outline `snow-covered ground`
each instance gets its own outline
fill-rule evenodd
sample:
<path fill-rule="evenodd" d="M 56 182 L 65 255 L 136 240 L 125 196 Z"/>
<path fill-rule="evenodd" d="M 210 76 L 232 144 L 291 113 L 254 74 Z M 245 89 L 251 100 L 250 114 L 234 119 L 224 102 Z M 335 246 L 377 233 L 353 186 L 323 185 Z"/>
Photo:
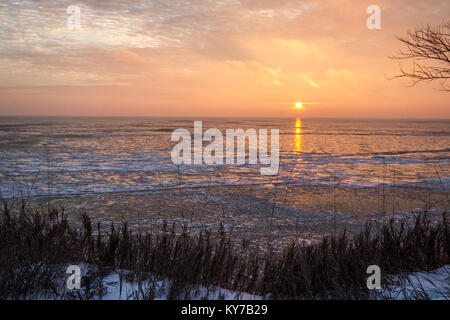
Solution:
<path fill-rule="evenodd" d="M 104 276 L 100 276 L 95 266 L 84 264 L 80 264 L 81 276 L 83 279 L 81 289 L 68 289 L 66 283 L 65 277 L 56 281 L 58 290 L 58 296 L 47 296 L 40 294 L 31 294 L 27 295 L 26 299 L 78 299 L 113 300 L 146 299 L 160 300 L 177 299 L 183 299 L 198 300 L 202 299 L 215 300 L 261 300 L 262 297 L 240 292 L 213 286 L 208 287 L 183 284 L 179 287 L 171 280 L 155 276 L 151 274 L 142 274 L 143 281 L 139 281 L 136 277 L 136 273 L 125 270 L 112 270 Z M 181 286 L 181 290 L 176 289 Z M 66 270 L 67 266 L 62 268 Z"/>
<path fill-rule="evenodd" d="M 398 300 L 413 299 L 450 300 L 450 265 L 445 266 L 435 270 L 427 272 L 417 272 L 409 274 L 405 276 L 391 276 L 391 280 L 395 284 L 381 290 L 380 294 L 381 298 L 385 298 Z"/>
<path fill-rule="evenodd" d="M 201 286 L 197 287 L 192 287 L 187 298 L 194 300 L 200 299 L 217 300 L 221 299 L 226 300 L 261 300 L 261 297 L 217 287 L 209 288 Z M 124 300 L 136 297 L 132 294 L 140 292 L 138 282 L 132 282 L 122 281 L 122 287 L 120 287 L 120 277 L 119 273 L 113 273 L 106 277 L 103 281 L 105 285 L 106 293 L 102 298 L 104 300 Z M 159 281 L 151 282 L 151 291 L 158 294 L 153 298 L 156 300 L 167 300 L 169 295 L 170 281 L 166 280 L 161 280 Z M 143 288 L 143 293 L 150 288 L 148 284 Z"/>
<path fill-rule="evenodd" d="M 428 272 L 417 272 L 404 276 L 392 276 L 391 279 L 395 284 L 384 289 L 380 292 L 382 298 L 399 300 L 410 299 L 422 299 L 445 300 L 450 299 L 450 265 Z M 208 299 L 212 300 L 216 299 L 235 300 L 261 300 L 263 297 L 238 292 L 216 287 L 213 288 L 198 287 L 190 291 L 190 299 Z M 106 294 L 102 299 L 109 300 L 117 300 L 130 298 L 131 292 L 139 292 L 139 285 L 135 282 L 122 281 L 122 289 L 119 284 L 120 280 L 119 273 L 113 273 L 104 279 Z M 160 296 L 154 299 L 167 299 L 170 283 L 167 279 L 161 281 L 153 282 L 155 292 L 160 292 Z"/>
<path fill-rule="evenodd" d="M 137 281 L 135 273 L 123 270 L 112 270 L 103 277 L 99 276 L 96 268 L 90 265 L 80 264 L 81 274 L 84 278 L 82 288 L 78 290 L 71 290 L 66 287 L 67 274 L 54 282 L 58 292 L 56 296 L 52 294 L 48 295 L 42 292 L 29 293 L 23 298 L 32 300 L 39 299 L 90 299 L 117 300 L 140 299 L 153 299 L 157 300 L 180 299 L 201 300 L 199 299 L 218 300 L 261 300 L 263 297 L 217 287 L 191 286 L 181 285 L 182 290 L 176 290 L 177 286 L 170 280 L 146 274 L 144 281 Z M 450 264 L 438 269 L 427 272 L 417 272 L 404 275 L 390 275 L 385 278 L 390 285 L 382 285 L 382 289 L 375 291 L 371 299 L 392 299 L 397 300 L 422 299 L 445 300 L 450 299 Z M 62 267 L 66 271 L 67 266 Z"/>

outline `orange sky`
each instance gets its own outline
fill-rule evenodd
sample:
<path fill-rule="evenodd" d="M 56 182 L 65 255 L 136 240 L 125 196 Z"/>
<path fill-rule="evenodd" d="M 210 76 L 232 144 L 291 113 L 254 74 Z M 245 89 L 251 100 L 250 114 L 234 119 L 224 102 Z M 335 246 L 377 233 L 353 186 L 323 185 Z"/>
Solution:
<path fill-rule="evenodd" d="M 77 2 L 81 10 L 81 30 L 68 30 L 66 9 L 73 1 L 37 0 L 31 1 L 2 1 L 0 7 L 0 115 L 152 116 L 224 116 L 281 117 L 301 116 L 308 117 L 373 117 L 450 118 L 450 93 L 437 90 L 439 84 L 423 83 L 410 88 L 408 79 L 387 80 L 398 72 L 398 61 L 387 58 L 403 47 L 394 37 L 422 23 L 439 24 L 450 15 L 449 1 L 383 0 L 372 1 L 356 0 L 197 0 L 193 1 L 159 0 L 109 2 L 89 0 Z M 374 3 L 381 7 L 381 30 L 368 30 L 366 8 Z M 300 110 L 294 108 L 295 101 L 312 102 Z"/>

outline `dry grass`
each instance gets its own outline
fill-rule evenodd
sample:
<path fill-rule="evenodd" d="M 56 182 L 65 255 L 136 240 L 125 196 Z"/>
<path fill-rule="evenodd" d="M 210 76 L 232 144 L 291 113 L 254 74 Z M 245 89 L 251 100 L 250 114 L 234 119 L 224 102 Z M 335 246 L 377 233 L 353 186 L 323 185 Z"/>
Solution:
<path fill-rule="evenodd" d="M 89 264 L 96 270 L 83 277 L 83 289 L 64 298 L 91 299 L 103 295 L 101 279 L 113 269 L 131 270 L 143 289 L 133 294 L 131 298 L 154 298 L 156 293 L 151 290 L 151 279 L 147 275 L 156 275 L 170 280 L 169 298 L 176 299 L 187 297 L 190 285 L 215 286 L 277 299 L 367 299 L 370 293 L 366 286 L 366 270 L 369 265 L 375 264 L 380 266 L 383 274 L 396 274 L 420 270 L 430 270 L 449 263 L 450 251 L 450 240 L 449 225 L 446 214 L 436 221 L 432 221 L 426 213 L 417 216 L 413 225 L 392 222 L 374 229 L 372 224 L 367 223 L 365 231 L 352 238 L 344 232 L 336 236 L 325 237 L 319 245 L 304 246 L 293 243 L 281 252 L 259 252 L 249 249 L 245 239 L 238 250 L 233 243 L 232 236 L 220 228 L 213 241 L 209 230 L 205 230 L 191 237 L 185 227 L 180 235 L 175 233 L 175 227 L 164 224 L 162 228 L 152 233 L 140 233 L 131 231 L 125 223 L 118 227 L 112 224 L 106 233 L 99 224 L 92 224 L 88 216 L 83 214 L 81 229 L 70 225 L 63 211 L 51 208 L 46 213 L 27 207 L 25 202 L 11 209 L 4 201 L 0 222 L 0 298 L 23 298 L 35 291 L 44 297 L 58 297 L 58 285 L 55 279 L 61 278 L 60 266 L 66 264 Z"/>

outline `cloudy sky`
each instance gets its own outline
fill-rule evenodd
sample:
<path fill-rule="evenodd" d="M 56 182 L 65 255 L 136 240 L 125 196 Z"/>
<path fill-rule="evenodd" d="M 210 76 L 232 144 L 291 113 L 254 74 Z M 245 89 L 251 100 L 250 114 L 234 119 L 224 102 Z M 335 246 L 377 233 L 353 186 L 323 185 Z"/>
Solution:
<path fill-rule="evenodd" d="M 158 0 L 86 1 L 43 0 L 23 1 L 3 0 L 0 4 L 0 115 L 41 115 L 214 116 L 288 117 L 300 115 L 307 117 L 383 117 L 450 118 L 450 93 L 437 90 L 438 84 L 426 83 L 410 87 L 408 79 L 388 80 L 399 71 L 398 61 L 387 58 L 396 54 L 402 47 L 395 37 L 420 24 L 439 24 L 450 16 L 450 2 L 445 0 L 220 0 Z M 366 25 L 368 6 L 373 4 L 381 7 L 381 30 L 369 30 Z M 79 6 L 81 14 L 81 29 L 69 29 L 67 8 L 71 5 Z M 309 103 L 301 111 L 293 108 L 296 101 Z"/>

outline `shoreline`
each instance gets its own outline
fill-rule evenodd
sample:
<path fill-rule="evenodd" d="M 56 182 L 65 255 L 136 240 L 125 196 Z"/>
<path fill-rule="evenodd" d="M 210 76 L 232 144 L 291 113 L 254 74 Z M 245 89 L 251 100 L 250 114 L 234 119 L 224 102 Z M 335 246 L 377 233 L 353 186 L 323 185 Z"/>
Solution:
<path fill-rule="evenodd" d="M 371 228 L 372 224 L 368 220 L 363 230 L 353 237 L 346 232 L 341 232 L 323 239 L 321 243 L 306 245 L 292 242 L 279 251 L 269 246 L 266 251 L 251 250 L 247 243 L 240 247 L 236 246 L 232 235 L 221 229 L 216 232 L 205 230 L 196 235 L 187 233 L 177 234 L 174 226 L 165 224 L 151 234 L 132 231 L 126 223 L 119 226 L 109 225 L 109 232 L 100 234 L 100 225 L 94 224 L 86 214 L 82 216 L 82 225 L 78 228 L 70 224 L 63 210 L 55 208 L 39 211 L 24 204 L 19 208 L 4 203 L 0 219 L 0 237 L 9 245 L 0 249 L 0 299 L 24 299 L 36 295 L 44 299 L 100 299 L 115 288 L 105 289 L 105 282 L 114 272 L 119 274 L 120 288 L 136 281 L 139 292 L 134 291 L 126 297 L 133 299 L 156 299 L 161 293 L 163 299 L 192 299 L 200 288 L 227 290 L 239 294 L 249 294 L 269 299 L 391 299 L 397 296 L 401 299 L 414 299 L 433 298 L 434 292 L 408 280 L 413 272 L 445 271 L 449 263 L 448 248 L 449 232 L 447 216 L 443 214 L 441 220 L 434 220 L 430 215 L 421 213 L 414 216 L 413 225 L 402 221 L 397 225 L 392 219 L 378 228 Z M 80 290 L 68 292 L 65 288 L 65 275 L 63 266 L 77 267 L 88 266 L 82 275 Z M 367 268 L 374 265 L 380 268 L 384 291 L 371 292 L 367 280 Z M 442 287 L 441 297 L 447 297 L 449 288 Z M 16 278 L 17 271 L 24 275 Z M 205 295 L 205 299 L 217 297 Z"/>
<path fill-rule="evenodd" d="M 448 193 L 421 188 L 397 187 L 393 195 L 392 189 L 385 189 L 383 194 L 381 188 L 366 188 L 293 186 L 263 187 L 259 186 L 243 186 L 179 189 L 144 193 L 126 192 L 91 194 L 79 196 L 42 198 L 30 200 L 32 206 L 41 207 L 52 206 L 65 208 L 70 222 L 79 223 L 81 214 L 88 214 L 92 220 L 103 224 L 127 222 L 132 229 L 146 231 L 157 229 L 166 221 L 169 225 L 176 223 L 179 233 L 183 226 L 195 234 L 204 229 L 216 231 L 222 225 L 227 232 L 232 232 L 238 238 L 246 237 L 255 245 L 260 247 L 267 243 L 269 235 L 281 247 L 293 240 L 317 243 L 326 235 L 331 235 L 344 230 L 352 234 L 361 231 L 366 221 L 382 223 L 393 217 L 400 221 L 412 221 L 414 212 L 425 211 L 438 216 L 448 208 Z"/>

